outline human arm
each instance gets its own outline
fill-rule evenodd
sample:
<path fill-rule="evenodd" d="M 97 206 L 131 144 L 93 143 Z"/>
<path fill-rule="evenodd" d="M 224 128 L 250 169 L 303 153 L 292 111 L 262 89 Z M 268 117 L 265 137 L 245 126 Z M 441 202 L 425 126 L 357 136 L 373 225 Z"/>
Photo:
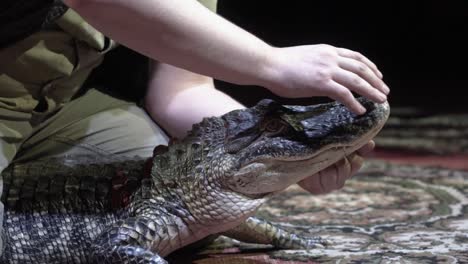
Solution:
<path fill-rule="evenodd" d="M 385 101 L 388 88 L 381 80 L 382 76 L 373 63 L 358 53 L 326 45 L 317 45 L 283 48 L 272 47 L 256 37 L 211 12 L 196 1 L 190 0 L 143 0 L 137 1 L 115 0 L 63 0 L 83 16 L 90 23 L 117 41 L 150 57 L 195 72 L 238 84 L 261 85 L 279 95 L 289 97 L 328 96 L 343 103 L 356 113 L 364 113 L 363 109 L 354 98 L 351 91 L 355 92 L 377 102 Z"/>
<path fill-rule="evenodd" d="M 150 68 L 149 81 L 147 93 L 144 102 L 145 108 L 153 119 L 174 137 L 181 138 L 184 136 L 194 123 L 200 122 L 204 117 L 222 115 L 232 110 L 244 108 L 244 106 L 227 95 L 215 89 L 213 79 L 209 77 L 193 73 L 188 71 L 168 64 L 152 62 Z"/>

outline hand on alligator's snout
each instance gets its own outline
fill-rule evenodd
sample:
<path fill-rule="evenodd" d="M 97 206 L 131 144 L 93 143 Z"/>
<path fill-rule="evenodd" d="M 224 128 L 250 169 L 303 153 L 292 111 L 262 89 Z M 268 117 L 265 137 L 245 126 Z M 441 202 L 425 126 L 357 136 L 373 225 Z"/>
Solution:
<path fill-rule="evenodd" d="M 318 96 L 324 96 L 329 97 L 340 102 L 346 106 L 353 112 L 357 114 L 363 114 L 366 110 L 355 98 L 352 93 L 353 92 L 380 104 L 387 100 L 386 96 L 390 91 L 387 85 L 382 80 L 383 76 L 374 63 L 360 53 L 350 50 L 327 45 L 321 44 L 281 48 L 274 48 L 271 57 L 272 63 L 270 63 L 272 69 L 265 87 L 280 96 L 292 98 Z"/>
<path fill-rule="evenodd" d="M 375 144 L 374 141 L 370 141 L 358 150 L 345 158 L 321 171 L 297 183 L 303 188 L 312 194 L 325 194 L 342 188 L 347 180 L 351 178 L 362 166 L 365 158 L 374 148 Z"/>

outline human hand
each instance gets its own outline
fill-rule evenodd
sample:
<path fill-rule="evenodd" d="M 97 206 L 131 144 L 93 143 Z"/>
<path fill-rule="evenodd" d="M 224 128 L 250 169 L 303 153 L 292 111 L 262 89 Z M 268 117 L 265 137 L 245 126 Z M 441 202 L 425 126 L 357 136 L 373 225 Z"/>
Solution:
<path fill-rule="evenodd" d="M 362 166 L 364 161 L 364 157 L 372 151 L 375 145 L 374 141 L 370 141 L 360 149 L 336 163 L 313 175 L 297 183 L 303 188 L 312 194 L 325 194 L 342 188 L 347 180 L 351 178 Z"/>
<path fill-rule="evenodd" d="M 382 80 L 383 74 L 377 69 L 376 65 L 364 56 L 357 52 L 342 48 L 338 48 L 328 45 L 321 44 L 317 45 L 300 46 L 284 48 L 273 48 L 269 55 L 270 59 L 271 71 L 267 78 L 264 86 L 276 94 L 280 96 L 292 98 L 318 96 L 326 96 L 338 101 L 345 105 L 353 112 L 357 114 L 364 114 L 365 108 L 356 100 L 351 92 L 354 92 L 376 102 L 381 103 L 385 102 L 387 98 L 386 96 L 390 91 L 388 87 Z"/>

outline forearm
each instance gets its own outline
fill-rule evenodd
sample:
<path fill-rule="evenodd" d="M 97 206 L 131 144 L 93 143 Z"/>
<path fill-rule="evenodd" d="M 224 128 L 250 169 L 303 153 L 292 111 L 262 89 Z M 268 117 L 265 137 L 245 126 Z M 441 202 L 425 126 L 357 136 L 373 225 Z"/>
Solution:
<path fill-rule="evenodd" d="M 145 99 L 145 107 L 152 118 L 174 137 L 182 138 L 194 123 L 201 121 L 205 117 L 218 116 L 230 111 L 237 109 L 244 108 L 241 104 L 225 94 L 215 89 L 211 78 L 199 75 L 165 64 L 158 64 L 158 68 L 151 70 L 149 86 Z"/>
<path fill-rule="evenodd" d="M 113 39 L 154 59 L 199 73 L 230 82 L 241 84 L 247 84 L 262 85 L 269 77 L 270 70 L 267 61 L 271 47 L 261 40 L 210 11 L 194 0 L 141 0 L 137 1 L 119 0 L 63 0 L 94 26 Z"/>

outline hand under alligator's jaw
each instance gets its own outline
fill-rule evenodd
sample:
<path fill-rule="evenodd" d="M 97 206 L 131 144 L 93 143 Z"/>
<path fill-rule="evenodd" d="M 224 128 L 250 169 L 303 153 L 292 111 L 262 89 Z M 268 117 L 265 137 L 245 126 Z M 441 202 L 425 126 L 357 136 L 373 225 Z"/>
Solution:
<path fill-rule="evenodd" d="M 307 157 L 265 160 L 261 160 L 250 163 L 240 169 L 234 176 L 244 178 L 249 177 L 253 177 L 256 179 L 250 184 L 243 187 L 242 193 L 250 195 L 273 195 L 302 180 L 317 173 L 347 156 L 363 146 L 374 137 L 367 137 L 352 145 L 328 147 L 313 155 Z"/>

